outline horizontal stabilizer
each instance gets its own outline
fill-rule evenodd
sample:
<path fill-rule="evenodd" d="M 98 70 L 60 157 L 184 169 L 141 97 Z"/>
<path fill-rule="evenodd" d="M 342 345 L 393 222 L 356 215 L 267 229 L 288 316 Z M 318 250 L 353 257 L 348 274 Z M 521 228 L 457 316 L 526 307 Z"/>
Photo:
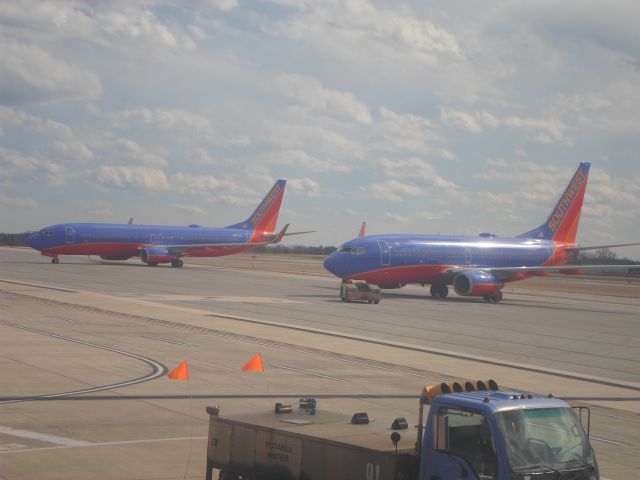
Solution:
<path fill-rule="evenodd" d="M 286 230 L 288 229 L 289 225 L 290 224 L 286 224 L 280 232 L 270 243 L 276 244 L 282 241 L 282 240 L 286 234 Z"/>
<path fill-rule="evenodd" d="M 640 243 L 626 243 L 624 244 L 601 245 L 597 246 L 575 247 L 567 247 L 566 250 L 569 251 L 579 251 L 594 250 L 619 247 L 634 246 L 640 245 Z"/>

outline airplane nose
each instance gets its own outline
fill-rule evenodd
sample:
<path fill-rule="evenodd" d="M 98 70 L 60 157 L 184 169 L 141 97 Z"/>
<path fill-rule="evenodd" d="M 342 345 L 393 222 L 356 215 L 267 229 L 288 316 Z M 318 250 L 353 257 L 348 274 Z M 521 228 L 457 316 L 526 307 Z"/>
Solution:
<path fill-rule="evenodd" d="M 32 234 L 28 236 L 27 236 L 24 241 L 25 244 L 32 248 L 37 249 L 37 246 L 38 234 Z"/>
<path fill-rule="evenodd" d="M 336 275 L 335 268 L 335 264 L 336 260 L 335 258 L 335 254 L 332 254 L 325 258 L 325 259 L 323 263 L 324 268 L 335 275 Z"/>

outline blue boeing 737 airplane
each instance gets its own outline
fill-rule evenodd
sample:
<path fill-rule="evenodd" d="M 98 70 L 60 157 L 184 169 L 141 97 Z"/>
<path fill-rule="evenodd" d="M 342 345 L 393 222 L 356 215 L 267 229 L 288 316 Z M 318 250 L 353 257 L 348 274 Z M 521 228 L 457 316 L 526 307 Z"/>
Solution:
<path fill-rule="evenodd" d="M 288 224 L 276 235 L 275 229 L 279 212 L 285 189 L 286 181 L 281 179 L 277 181 L 250 217 L 242 222 L 223 228 L 209 228 L 196 225 L 185 226 L 137 225 L 132 223 L 132 219 L 126 224 L 82 223 L 68 223 L 49 226 L 27 237 L 24 243 L 52 258 L 52 263 L 59 263 L 59 255 L 97 255 L 106 260 L 126 260 L 132 257 L 140 257 L 141 261 L 151 266 L 156 266 L 161 263 L 169 263 L 174 267 L 183 267 L 182 257 L 193 256 L 207 257 L 229 255 L 247 251 L 259 246 L 280 242 L 284 236 L 311 232 L 286 233 Z"/>
<path fill-rule="evenodd" d="M 491 233 L 483 233 L 478 236 L 413 235 L 407 234 L 366 235 L 364 222 L 359 237 L 345 243 L 324 261 L 325 268 L 344 280 L 362 280 L 386 289 L 399 288 L 407 284 L 429 284 L 431 296 L 444 299 L 448 294 L 448 285 L 452 285 L 458 295 L 483 297 L 488 302 L 498 302 L 502 300 L 502 289 L 505 283 L 535 276 L 546 275 L 552 271 L 570 274 L 577 274 L 584 270 L 599 268 L 624 268 L 629 266 L 614 265 L 564 266 L 579 251 L 622 246 L 637 245 L 639 243 L 582 247 L 578 247 L 575 241 L 590 167 L 590 163 L 582 162 L 546 222 L 534 229 L 515 237 L 499 237 Z"/>

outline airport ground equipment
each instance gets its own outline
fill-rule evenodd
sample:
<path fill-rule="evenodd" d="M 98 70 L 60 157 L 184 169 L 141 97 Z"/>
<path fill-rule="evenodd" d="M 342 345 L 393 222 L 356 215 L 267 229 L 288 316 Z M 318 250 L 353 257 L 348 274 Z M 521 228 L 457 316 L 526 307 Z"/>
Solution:
<path fill-rule="evenodd" d="M 433 385 L 424 388 L 420 396 L 417 426 L 413 426 L 403 418 L 369 418 L 365 411 L 347 415 L 318 410 L 312 416 L 294 408 L 278 414 L 271 409 L 260 412 L 230 417 L 222 417 L 218 407 L 207 407 L 210 418 L 207 454 L 206 479 L 212 480 L 214 469 L 220 469 L 220 480 L 551 480 L 599 480 L 599 471 L 589 437 L 590 414 L 586 408 L 572 409 L 565 401 L 555 398 L 499 389 L 494 380 Z"/>
<path fill-rule="evenodd" d="M 364 281 L 358 280 L 348 280 L 341 283 L 340 295 L 341 300 L 346 302 L 359 301 L 364 301 L 364 302 L 377 304 L 380 302 L 382 295 L 381 289 L 377 286 L 371 285 Z"/>

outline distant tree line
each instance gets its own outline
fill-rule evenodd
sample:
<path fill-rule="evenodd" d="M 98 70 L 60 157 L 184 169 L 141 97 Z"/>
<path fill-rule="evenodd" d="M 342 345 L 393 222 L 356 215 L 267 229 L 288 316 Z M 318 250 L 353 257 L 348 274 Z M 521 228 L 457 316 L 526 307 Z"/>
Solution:
<path fill-rule="evenodd" d="M 0 245 L 9 246 L 24 246 L 24 241 L 28 235 L 29 235 L 33 232 L 25 232 L 21 233 L 0 233 Z"/>

